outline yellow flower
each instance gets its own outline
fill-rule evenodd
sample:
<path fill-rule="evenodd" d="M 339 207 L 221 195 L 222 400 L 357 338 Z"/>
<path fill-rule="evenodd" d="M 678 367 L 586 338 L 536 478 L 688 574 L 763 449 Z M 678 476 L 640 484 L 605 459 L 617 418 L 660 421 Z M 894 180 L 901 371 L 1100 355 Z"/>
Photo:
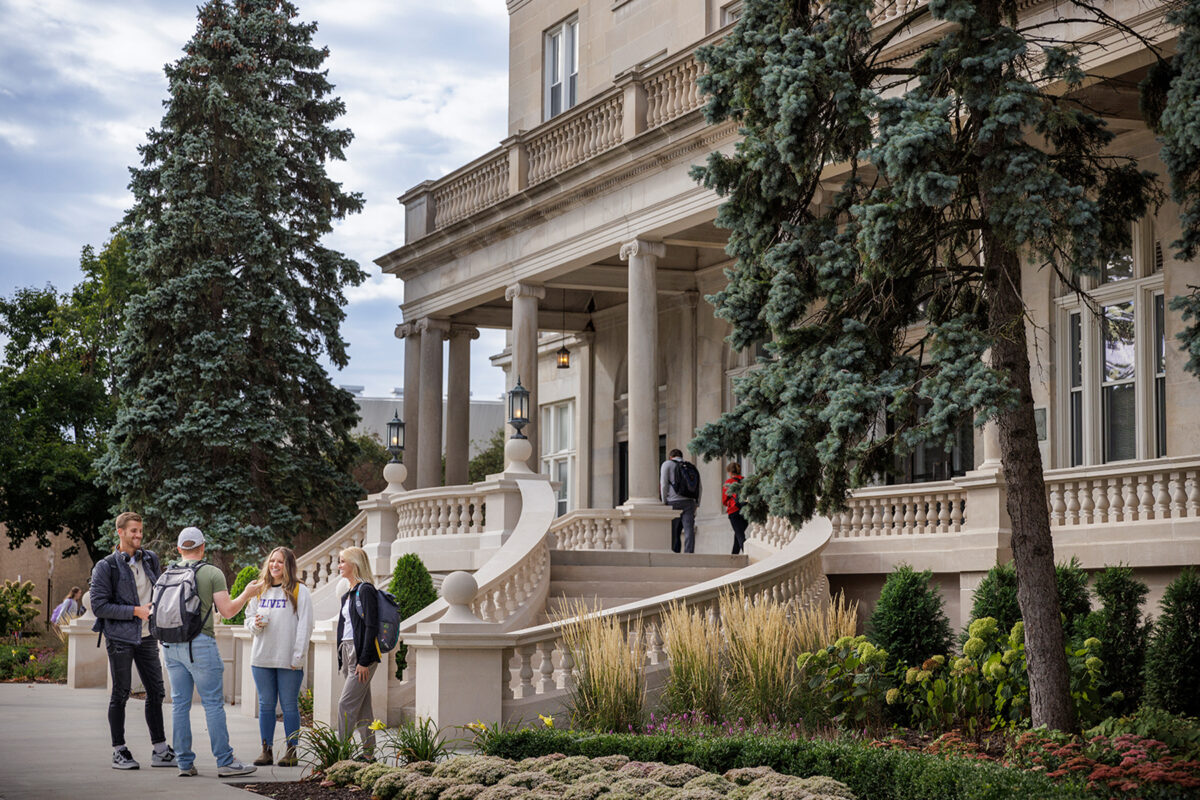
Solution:
<path fill-rule="evenodd" d="M 554 728 L 554 718 L 550 716 L 539 714 L 539 718 L 547 728 Z"/>
<path fill-rule="evenodd" d="M 896 688 L 891 688 L 886 693 L 885 697 L 887 705 L 893 705 L 900 701 L 900 691 Z"/>
<path fill-rule="evenodd" d="M 375 731 L 380 731 L 385 729 L 386 727 L 385 723 L 378 719 L 376 719 L 368 726 L 370 730 Z"/>
<path fill-rule="evenodd" d="M 32 661 L 36 661 L 36 656 L 32 654 L 31 653 L 29 660 Z"/>
<path fill-rule="evenodd" d="M 466 726 L 467 728 L 481 732 L 486 731 L 486 726 L 481 720 L 477 719 L 477 721 L 473 723 L 468 723 Z"/>

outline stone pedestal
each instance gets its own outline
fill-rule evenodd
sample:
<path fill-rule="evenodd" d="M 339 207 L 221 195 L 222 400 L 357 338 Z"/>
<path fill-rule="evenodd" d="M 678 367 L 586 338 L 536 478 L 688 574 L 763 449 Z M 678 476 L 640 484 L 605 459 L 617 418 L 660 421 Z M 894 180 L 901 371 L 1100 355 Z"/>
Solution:
<path fill-rule="evenodd" d="M 617 508 L 621 511 L 625 528 L 624 545 L 626 550 L 666 552 L 671 552 L 671 521 L 680 515 L 679 511 L 660 503 L 637 503 L 631 502 Z"/>
<path fill-rule="evenodd" d="M 359 502 L 358 507 L 367 513 L 367 520 L 363 548 L 367 555 L 373 574 L 380 576 L 390 574 L 392 567 L 392 546 L 397 536 L 398 516 L 390 501 L 390 493 L 385 491 L 370 496 L 365 500 Z"/>

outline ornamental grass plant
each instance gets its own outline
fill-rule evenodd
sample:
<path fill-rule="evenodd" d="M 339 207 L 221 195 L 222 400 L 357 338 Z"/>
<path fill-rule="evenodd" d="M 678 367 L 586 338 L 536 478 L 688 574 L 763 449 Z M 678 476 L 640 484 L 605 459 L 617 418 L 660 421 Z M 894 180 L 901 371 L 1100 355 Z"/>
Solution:
<path fill-rule="evenodd" d="M 661 703 L 667 712 L 673 714 L 696 712 L 714 720 L 720 717 L 722 709 L 723 681 L 723 644 L 720 626 L 715 618 L 699 609 L 689 609 L 676 600 L 665 607 L 662 614 L 661 631 L 669 666 Z"/>
<path fill-rule="evenodd" d="M 725 636 L 728 662 L 726 686 L 730 707 L 726 712 L 731 716 L 743 716 L 751 720 L 789 722 L 795 719 L 800 691 L 796 661 L 800 651 L 797 636 L 797 627 L 789 617 L 787 606 L 771 601 L 753 601 L 740 587 L 735 591 L 724 591 L 720 598 L 720 613 Z"/>
<path fill-rule="evenodd" d="M 570 702 L 573 726 L 585 729 L 604 731 L 636 730 L 640 727 L 644 712 L 645 692 L 641 622 L 631 622 L 628 631 L 617 618 L 592 612 L 580 598 L 568 607 L 562 632 L 563 640 L 573 659 L 575 667 L 575 681 L 571 691 Z"/>
<path fill-rule="evenodd" d="M 808 652 L 826 648 L 843 637 L 856 635 L 857 629 L 858 601 L 848 602 L 843 592 L 839 592 L 836 597 L 832 597 L 825 603 L 801 606 L 796 612 L 793 619 L 798 650 Z"/>

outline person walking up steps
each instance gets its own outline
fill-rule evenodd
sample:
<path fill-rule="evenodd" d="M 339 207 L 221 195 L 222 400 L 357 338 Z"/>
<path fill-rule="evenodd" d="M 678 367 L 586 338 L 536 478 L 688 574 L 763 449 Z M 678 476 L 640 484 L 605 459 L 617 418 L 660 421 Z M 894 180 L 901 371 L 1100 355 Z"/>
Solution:
<path fill-rule="evenodd" d="M 338 736 L 347 739 L 353 731 L 358 731 L 362 739 L 364 756 L 369 759 L 373 757 L 376 733 L 368 727 L 373 717 L 370 681 L 380 661 L 380 655 L 377 648 L 378 624 L 378 603 L 377 592 L 372 582 L 368 557 L 362 548 L 352 547 L 340 551 L 338 567 L 340 575 L 350 582 L 350 590 L 342 596 L 337 632 L 339 669 L 344 679 L 344 683 L 338 706 Z"/>
<path fill-rule="evenodd" d="M 126 746 L 125 733 L 126 704 L 131 691 L 132 669 L 134 665 L 146 690 L 145 716 L 153 749 L 151 767 L 175 766 L 175 753 L 166 742 L 162 706 L 165 695 L 157 641 L 150 635 L 148 624 L 152 588 L 160 572 L 160 561 L 154 552 L 142 549 L 143 521 L 139 514 L 124 511 L 116 518 L 117 550 L 96 563 L 91 576 L 91 605 L 97 619 L 92 628 L 105 640 L 113 685 L 109 703 L 108 716 L 113 751 L 112 769 L 137 770 L 140 766 Z"/>
<path fill-rule="evenodd" d="M 681 512 L 680 516 L 671 521 L 671 550 L 679 554 L 681 547 L 680 534 L 683 533 L 682 552 L 694 553 L 695 545 L 695 512 L 700 501 L 702 488 L 699 473 L 696 466 L 684 460 L 682 452 L 678 449 L 671 449 L 668 460 L 660 466 L 660 496 L 664 503 Z"/>
<path fill-rule="evenodd" d="M 741 513 L 741 505 L 738 494 L 743 477 L 738 462 L 728 464 L 727 471 L 729 477 L 725 481 L 722 487 L 722 504 L 728 516 L 734 535 L 732 554 L 737 555 L 743 552 L 748 522 Z"/>
<path fill-rule="evenodd" d="M 277 547 L 268 554 L 259 576 L 262 586 L 260 593 L 250 599 L 246 609 L 245 627 L 252 633 L 251 668 L 259 697 L 258 718 L 263 751 L 253 764 L 260 766 L 272 765 L 277 703 L 282 709 L 287 751 L 277 764 L 282 767 L 298 766 L 297 749 L 300 729 L 299 692 L 304 673 L 304 664 L 314 624 L 311 596 L 308 587 L 298 581 L 295 555 L 290 548 Z"/>
<path fill-rule="evenodd" d="M 253 773 L 257 767 L 236 760 L 229 739 L 223 696 L 223 664 L 214 635 L 214 612 L 226 619 L 234 617 L 263 586 L 259 579 L 252 581 L 237 598 L 230 599 L 224 574 L 219 568 L 203 561 L 205 553 L 205 537 L 198 527 L 186 527 L 178 535 L 177 548 L 182 559 L 177 564 L 194 569 L 195 585 L 200 602 L 199 613 L 203 623 L 202 631 L 190 641 L 162 644 L 172 691 L 173 742 L 181 778 L 199 774 L 194 765 L 190 713 L 194 690 L 199 693 L 205 713 L 211 749 L 216 760 L 218 777 L 230 777 Z"/>

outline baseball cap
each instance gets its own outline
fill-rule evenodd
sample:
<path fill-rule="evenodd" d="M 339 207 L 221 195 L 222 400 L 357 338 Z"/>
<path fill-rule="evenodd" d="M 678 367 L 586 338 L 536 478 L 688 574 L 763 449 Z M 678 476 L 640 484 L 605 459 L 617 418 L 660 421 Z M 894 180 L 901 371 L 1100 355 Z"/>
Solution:
<path fill-rule="evenodd" d="M 202 532 L 198 527 L 190 526 L 183 529 L 178 536 L 177 545 L 180 549 L 191 550 L 205 544 L 205 538 Z"/>

